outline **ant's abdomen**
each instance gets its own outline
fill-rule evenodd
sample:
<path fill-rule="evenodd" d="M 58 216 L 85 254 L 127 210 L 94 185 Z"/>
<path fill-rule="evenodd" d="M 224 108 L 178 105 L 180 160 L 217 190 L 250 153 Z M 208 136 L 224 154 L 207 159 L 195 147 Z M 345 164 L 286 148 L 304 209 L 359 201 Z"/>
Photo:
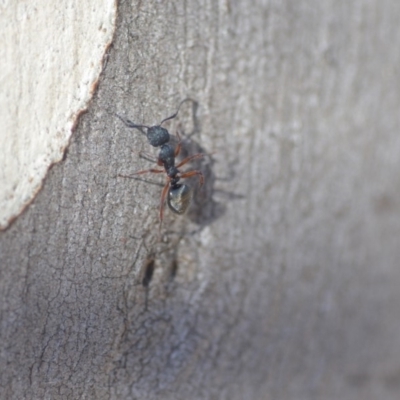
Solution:
<path fill-rule="evenodd" d="M 192 192 L 191 188 L 187 185 L 183 184 L 179 184 L 174 187 L 169 189 L 168 198 L 168 206 L 174 213 L 181 214 L 185 213 L 189 206 L 191 201 L 192 196 Z"/>

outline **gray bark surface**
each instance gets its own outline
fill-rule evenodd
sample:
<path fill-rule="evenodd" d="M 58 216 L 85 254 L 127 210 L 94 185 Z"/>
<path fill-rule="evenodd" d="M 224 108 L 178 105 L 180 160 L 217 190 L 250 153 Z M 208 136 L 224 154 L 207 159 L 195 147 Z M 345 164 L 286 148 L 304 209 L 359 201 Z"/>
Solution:
<path fill-rule="evenodd" d="M 41 192 L 22 216 L 0 236 L 0 344 L 0 398 L 13 399 L 398 399 L 400 394 L 400 134 L 400 2 L 393 0 L 315 1 L 255 1 L 251 3 L 222 0 L 218 2 L 120 2 L 117 32 L 96 95 L 88 112 L 81 117 L 64 160 L 51 169 Z M 165 125 L 172 130 L 181 129 L 191 152 L 202 151 L 209 154 L 195 166 L 205 171 L 205 189 L 195 195 L 195 206 L 185 218 L 167 213 L 160 237 L 158 233 L 158 209 L 161 190 L 159 176 L 143 177 L 147 182 L 116 177 L 152 166 L 137 155 L 152 150 L 141 132 L 127 129 L 112 113 L 118 113 L 138 123 L 155 124 L 175 111 L 181 99 L 190 96 L 198 102 L 197 108 L 186 102 L 177 120 Z M 148 270 L 154 265 L 152 280 Z"/>

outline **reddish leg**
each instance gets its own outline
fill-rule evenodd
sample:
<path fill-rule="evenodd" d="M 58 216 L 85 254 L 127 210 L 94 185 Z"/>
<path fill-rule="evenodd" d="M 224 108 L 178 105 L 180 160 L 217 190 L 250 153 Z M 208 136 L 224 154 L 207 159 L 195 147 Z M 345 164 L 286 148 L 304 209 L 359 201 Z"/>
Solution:
<path fill-rule="evenodd" d="M 118 174 L 118 177 L 120 177 L 134 179 L 134 176 L 150 172 L 151 173 L 160 173 L 164 172 L 163 170 L 151 169 L 147 170 L 145 170 L 139 171 L 130 175 L 128 175 Z"/>
<path fill-rule="evenodd" d="M 175 150 L 175 153 L 174 154 L 176 158 L 179 154 L 181 149 L 181 145 L 182 141 L 180 135 L 179 136 L 179 131 L 176 132 L 179 142 L 178 140 L 178 142 L 177 146 Z"/>
<path fill-rule="evenodd" d="M 179 168 L 185 164 L 195 159 L 201 158 L 205 156 L 204 155 L 203 153 L 198 153 L 200 154 L 197 154 L 190 156 L 187 157 L 179 163 L 176 167 Z"/>
<path fill-rule="evenodd" d="M 138 175 L 148 173 L 162 173 L 165 171 L 163 170 L 153 169 L 149 169 L 147 170 L 143 170 L 135 172 L 133 175 Z"/>
<path fill-rule="evenodd" d="M 141 151 L 139 153 L 139 157 L 140 157 L 154 163 L 158 163 L 158 161 L 154 156 L 153 154 L 147 152 Z"/>
<path fill-rule="evenodd" d="M 204 183 L 204 177 L 201 171 L 193 170 L 194 171 L 189 171 L 184 173 L 180 175 L 180 178 L 189 178 L 197 175 L 199 177 L 200 185 L 202 186 Z"/>
<path fill-rule="evenodd" d="M 161 197 L 160 206 L 160 230 L 162 224 L 164 213 L 164 205 L 169 188 L 170 184 L 169 180 L 168 180 L 163 189 Z"/>

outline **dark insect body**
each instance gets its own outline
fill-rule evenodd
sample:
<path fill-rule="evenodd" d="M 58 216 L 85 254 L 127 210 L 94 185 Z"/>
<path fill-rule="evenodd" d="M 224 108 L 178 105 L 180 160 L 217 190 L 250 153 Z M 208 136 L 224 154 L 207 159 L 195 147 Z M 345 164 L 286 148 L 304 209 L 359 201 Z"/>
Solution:
<path fill-rule="evenodd" d="M 149 258 L 146 262 L 142 279 L 142 284 L 144 287 L 148 287 L 152 279 L 155 268 L 155 259 L 153 258 Z"/>
<path fill-rule="evenodd" d="M 167 129 L 161 126 L 163 123 L 176 117 L 182 104 L 189 99 L 185 99 L 180 104 L 176 113 L 162 120 L 159 125 L 151 126 L 137 124 L 116 114 L 116 115 L 128 128 L 135 128 L 144 133 L 142 129 L 146 129 L 146 135 L 149 143 L 154 147 L 159 147 L 160 149 L 156 163 L 164 168 L 163 170 L 157 169 L 151 169 L 139 171 L 131 175 L 119 175 L 120 177 L 131 178 L 135 175 L 139 175 L 147 173 L 166 173 L 167 181 L 162 191 L 160 207 L 160 226 L 162 222 L 164 214 L 164 204 L 166 200 L 169 207 L 175 214 L 184 214 L 190 205 L 192 194 L 192 189 L 188 185 L 179 182 L 181 179 L 190 178 L 197 175 L 202 186 L 204 182 L 204 178 L 202 172 L 197 170 L 188 171 L 183 173 L 179 170 L 182 166 L 195 159 L 203 157 L 201 153 L 186 157 L 182 161 L 175 165 L 176 158 L 179 154 L 181 149 L 181 139 L 178 133 L 177 134 L 179 141 L 175 148 L 170 142 L 171 137 Z"/>

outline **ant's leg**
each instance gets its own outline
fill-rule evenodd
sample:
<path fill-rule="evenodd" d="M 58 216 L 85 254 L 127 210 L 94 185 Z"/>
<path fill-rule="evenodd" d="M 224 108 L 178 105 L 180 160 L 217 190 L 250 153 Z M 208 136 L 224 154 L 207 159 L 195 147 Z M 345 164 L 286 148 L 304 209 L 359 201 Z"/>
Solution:
<path fill-rule="evenodd" d="M 142 170 L 134 173 L 130 175 L 126 175 L 118 174 L 119 177 L 128 178 L 133 178 L 133 176 L 148 173 L 160 173 L 164 172 L 163 170 L 151 169 L 147 170 Z"/>
<path fill-rule="evenodd" d="M 179 154 L 181 150 L 181 146 L 182 142 L 181 135 L 180 137 L 179 132 L 178 129 L 176 133 L 178 138 L 178 143 L 176 148 L 175 151 L 174 155 L 176 158 Z"/>
<path fill-rule="evenodd" d="M 199 153 L 188 157 L 181 161 L 176 167 L 179 168 L 185 164 L 195 159 L 201 158 L 205 156 L 204 155 L 203 153 Z"/>
<path fill-rule="evenodd" d="M 194 171 L 190 171 L 180 174 L 180 178 L 189 178 L 197 175 L 199 178 L 199 180 L 201 187 L 204 183 L 204 176 L 202 172 L 201 171 L 193 170 Z"/>
<path fill-rule="evenodd" d="M 163 189 L 161 197 L 160 206 L 160 229 L 161 231 L 162 220 L 163 222 L 164 210 L 164 205 L 168 191 L 170 185 L 170 181 L 168 180 Z"/>
<path fill-rule="evenodd" d="M 149 169 L 147 170 L 143 170 L 135 172 L 133 175 L 138 175 L 148 173 L 162 173 L 165 171 L 163 170 L 153 169 Z"/>
<path fill-rule="evenodd" d="M 154 156 L 153 154 L 147 152 L 141 151 L 139 153 L 139 157 L 151 162 L 156 163 L 158 163 L 158 161 Z"/>

